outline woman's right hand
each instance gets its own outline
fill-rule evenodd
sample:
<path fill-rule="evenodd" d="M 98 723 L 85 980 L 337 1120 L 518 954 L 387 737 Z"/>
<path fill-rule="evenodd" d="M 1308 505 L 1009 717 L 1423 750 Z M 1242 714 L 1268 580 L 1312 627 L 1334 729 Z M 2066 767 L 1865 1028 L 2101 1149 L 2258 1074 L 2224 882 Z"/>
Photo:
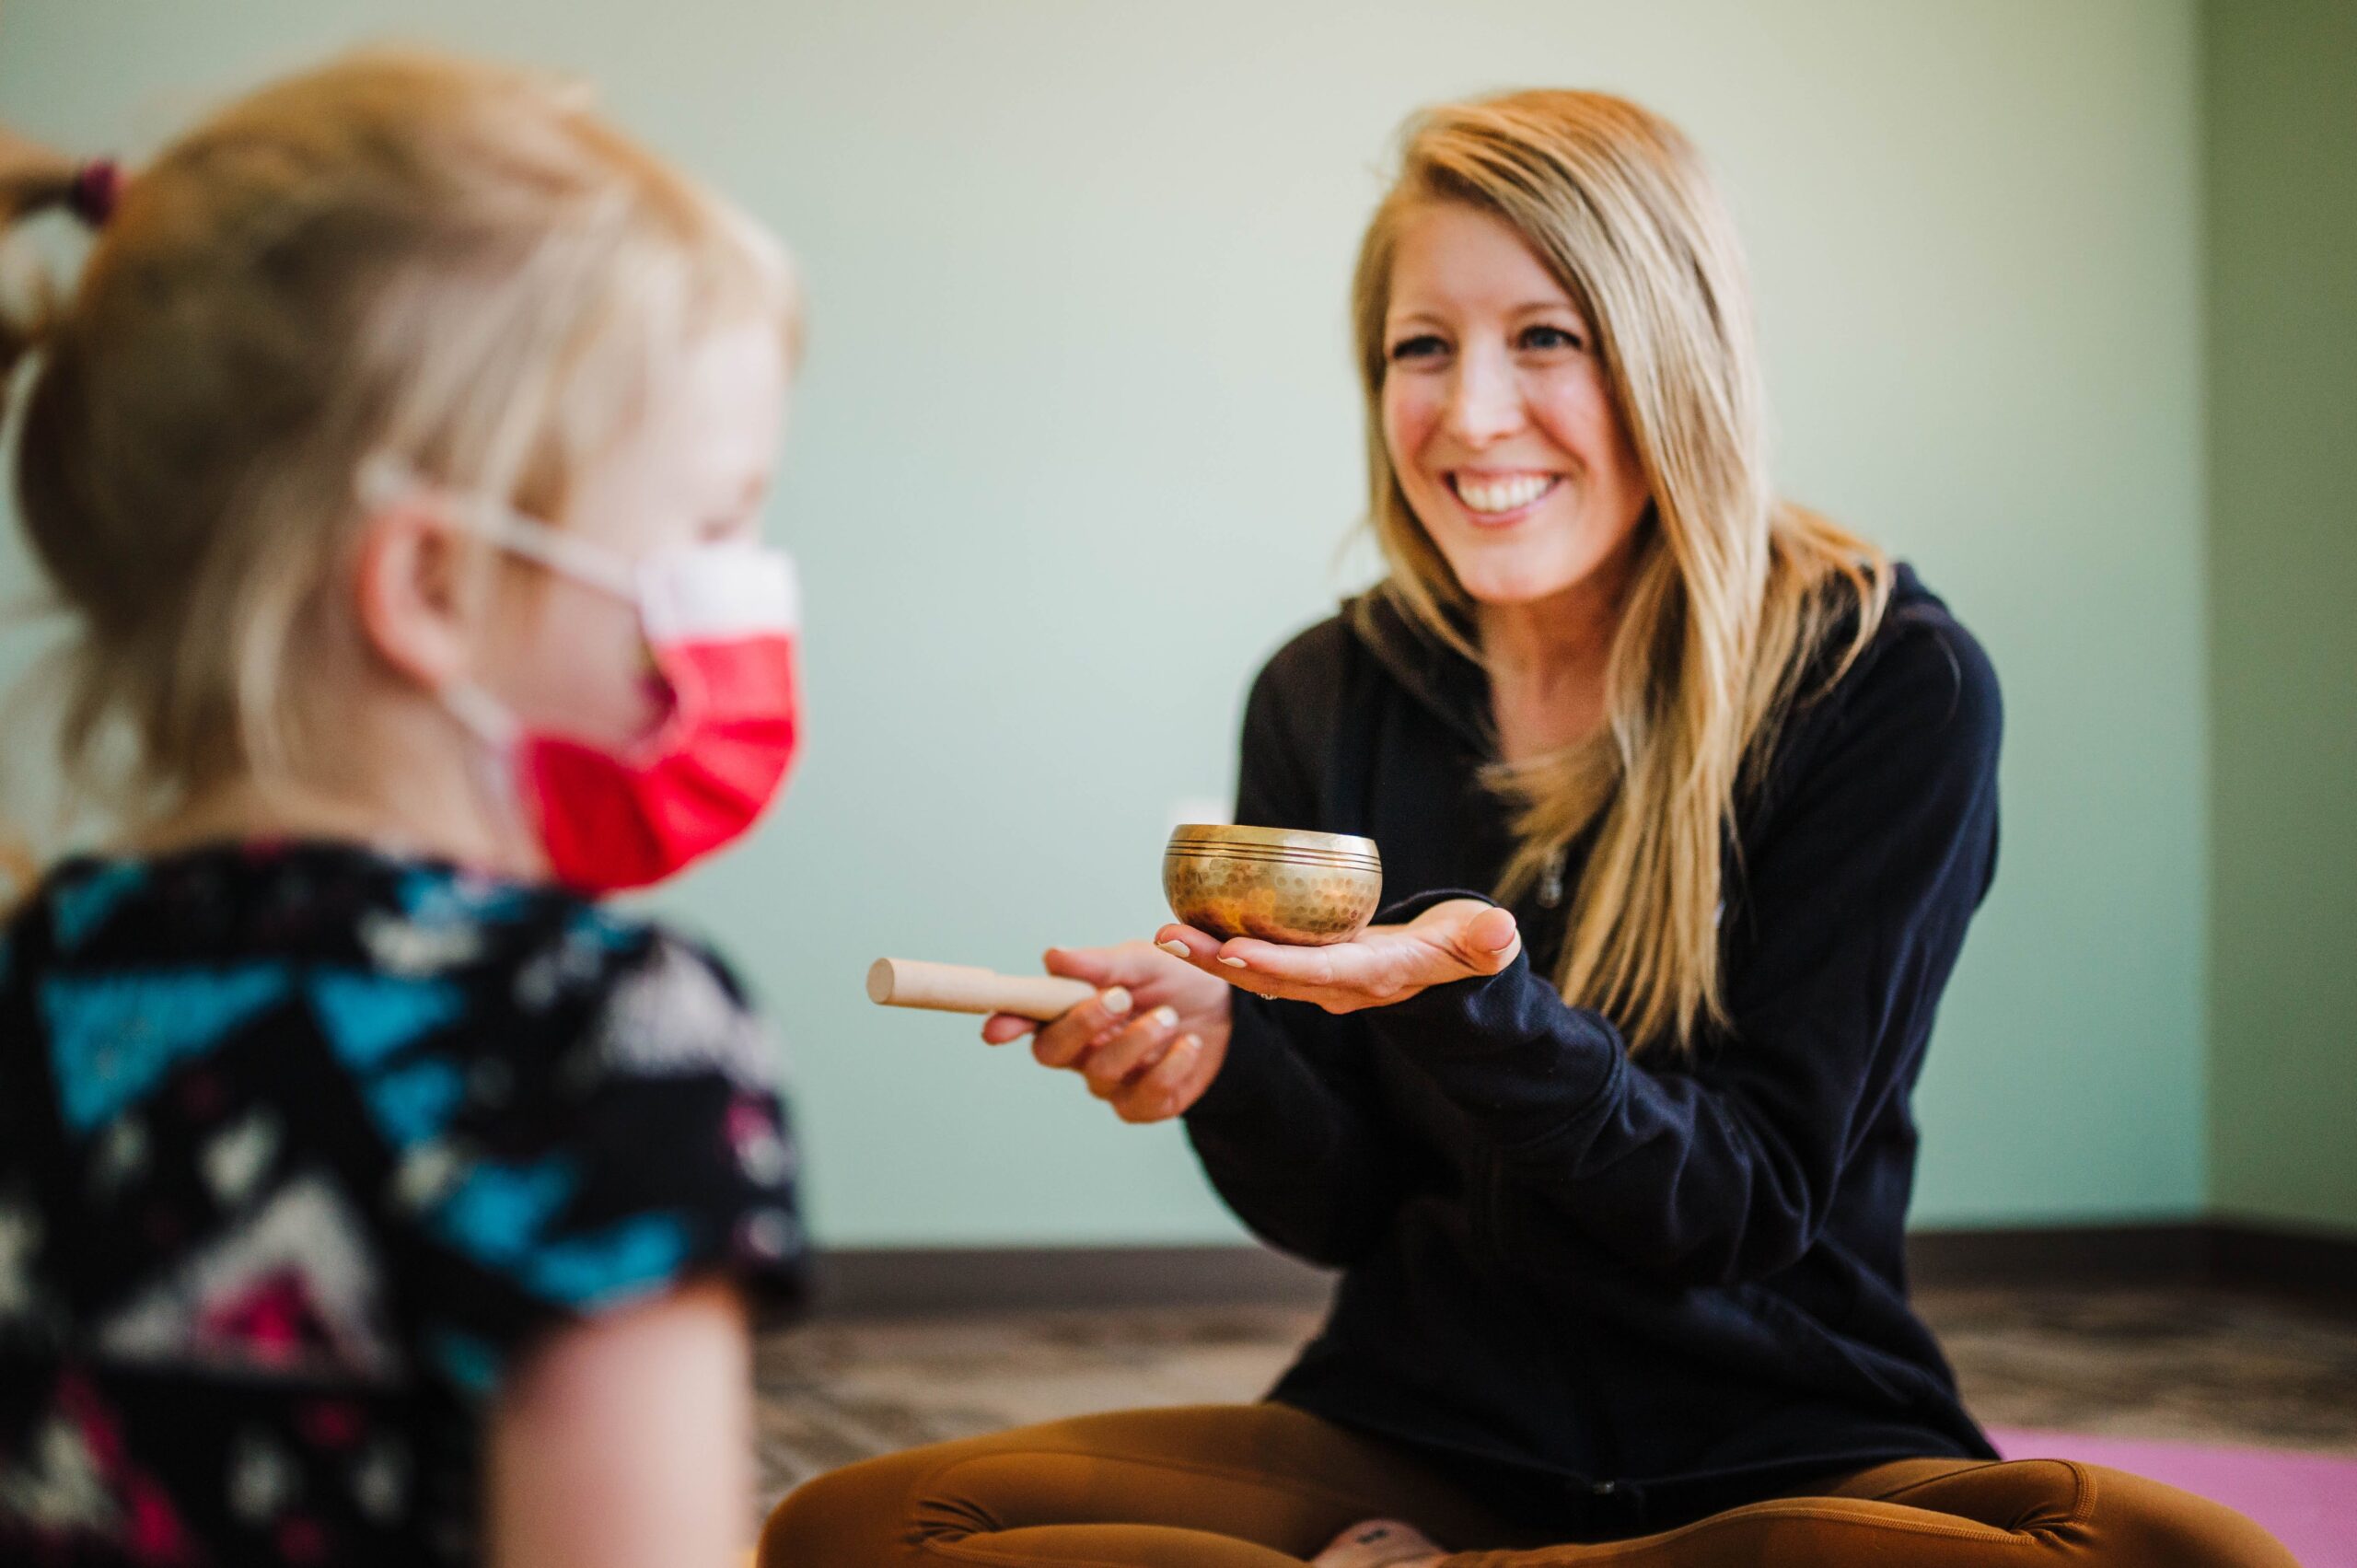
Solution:
<path fill-rule="evenodd" d="M 1201 1098 L 1223 1065 L 1231 1032 L 1230 985 L 1144 942 L 1132 942 L 1107 947 L 1048 950 L 1043 963 L 1050 973 L 1097 985 L 1100 993 L 1044 1025 L 1009 1014 L 993 1015 L 983 1025 L 982 1039 L 996 1046 L 1036 1032 L 1032 1053 L 1042 1065 L 1079 1072 L 1092 1092 L 1129 1122 L 1152 1122 L 1178 1116 Z"/>

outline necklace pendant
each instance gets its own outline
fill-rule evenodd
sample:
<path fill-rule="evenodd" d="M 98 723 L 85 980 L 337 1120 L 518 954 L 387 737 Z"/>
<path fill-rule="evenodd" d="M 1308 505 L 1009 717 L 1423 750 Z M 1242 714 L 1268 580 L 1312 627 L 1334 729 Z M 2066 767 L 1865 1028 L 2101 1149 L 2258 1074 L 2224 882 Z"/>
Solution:
<path fill-rule="evenodd" d="M 1554 909 L 1561 903 L 1564 892 L 1565 846 L 1558 846 L 1549 856 L 1543 866 L 1538 892 L 1538 900 L 1542 908 Z"/>

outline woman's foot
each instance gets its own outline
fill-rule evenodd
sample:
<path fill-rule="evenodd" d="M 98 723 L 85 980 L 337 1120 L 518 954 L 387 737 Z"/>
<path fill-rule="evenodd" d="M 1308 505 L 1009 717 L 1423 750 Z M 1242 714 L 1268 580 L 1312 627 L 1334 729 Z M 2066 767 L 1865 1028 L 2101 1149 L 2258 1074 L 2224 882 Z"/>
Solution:
<path fill-rule="evenodd" d="M 1314 1568 L 1430 1568 L 1446 1555 L 1438 1546 L 1410 1525 L 1395 1520 L 1366 1520 L 1344 1531 L 1312 1561 Z"/>

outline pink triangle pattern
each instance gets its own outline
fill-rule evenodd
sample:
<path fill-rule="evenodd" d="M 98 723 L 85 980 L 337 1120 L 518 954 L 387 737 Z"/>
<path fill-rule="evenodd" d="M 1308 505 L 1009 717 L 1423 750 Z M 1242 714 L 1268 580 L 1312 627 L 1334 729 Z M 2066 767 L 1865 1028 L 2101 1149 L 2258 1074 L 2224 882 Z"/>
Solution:
<path fill-rule="evenodd" d="M 219 1238 L 97 1326 L 95 1342 L 106 1355 L 128 1365 L 226 1367 L 264 1376 L 350 1377 L 382 1384 L 398 1377 L 401 1359 L 385 1330 L 384 1287 L 360 1217 L 339 1190 L 324 1178 L 306 1175 L 288 1182 L 240 1226 Z"/>
<path fill-rule="evenodd" d="M 2 1516 L 21 1520 L 44 1548 L 65 1549 L 102 1544 L 132 1562 L 152 1568 L 189 1568 L 200 1561 L 191 1537 L 163 1489 L 131 1460 L 116 1418 L 86 1378 L 69 1371 L 57 1383 L 51 1415 L 33 1425 L 28 1451 L 17 1464 L 0 1469 L 0 1493 L 10 1504 Z"/>
<path fill-rule="evenodd" d="M 291 1365 L 334 1353 L 339 1338 L 299 1271 L 288 1269 L 264 1275 L 231 1295 L 206 1303 L 198 1314 L 197 1333 L 203 1342 L 242 1343 L 262 1363 Z"/>

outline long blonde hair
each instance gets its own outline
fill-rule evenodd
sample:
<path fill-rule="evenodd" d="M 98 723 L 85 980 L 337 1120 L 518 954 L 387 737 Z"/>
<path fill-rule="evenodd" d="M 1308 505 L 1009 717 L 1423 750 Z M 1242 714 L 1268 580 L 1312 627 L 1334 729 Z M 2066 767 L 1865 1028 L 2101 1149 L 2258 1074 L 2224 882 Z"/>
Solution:
<path fill-rule="evenodd" d="M 1891 591 L 1891 566 L 1879 551 L 1820 516 L 1774 497 L 1768 473 L 1762 387 L 1744 263 L 1731 220 L 1696 150 L 1674 125 L 1631 101 L 1601 93 L 1538 89 L 1431 109 L 1407 124 L 1399 174 L 1368 226 L 1353 282 L 1353 325 L 1366 405 L 1372 526 L 1390 571 L 1383 587 L 1431 634 L 1478 658 L 1472 603 L 1401 492 L 1382 430 L 1387 318 L 1394 255 L 1404 222 L 1431 203 L 1463 203 L 1510 224 L 1567 291 L 1591 326 L 1618 411 L 1649 485 L 1651 503 L 1610 652 L 1606 722 L 1591 739 L 1494 772 L 1492 783 L 1512 800 L 1517 843 L 1497 891 L 1518 899 L 1584 834 L 1593 834 L 1555 977 L 1566 1000 L 1605 1012 L 1636 1050 L 1659 1040 L 1686 1049 L 1701 1026 L 1726 1027 L 1717 925 L 1724 898 L 1722 855 L 1741 790 L 1756 782 L 1782 720 L 1805 694 L 1807 670 L 1845 621 L 1850 640 L 1829 682 L 1874 635 Z"/>
<path fill-rule="evenodd" d="M 798 294 L 784 250 L 749 219 L 599 120 L 575 87 L 519 70 L 423 52 L 376 49 L 270 85 L 207 118 L 133 178 L 64 301 L 0 339 L 0 382 L 23 352 L 34 356 L 15 478 L 21 521 L 72 629 L 52 669 L 64 771 L 72 786 L 132 819 L 226 780 L 292 778 L 335 739 L 336 714 L 303 711 L 302 674 L 339 647 L 336 580 L 359 520 L 354 475 L 367 453 L 389 451 L 435 481 L 558 519 L 569 484 L 710 331 L 743 321 L 775 320 L 791 357 L 799 331 Z"/>

